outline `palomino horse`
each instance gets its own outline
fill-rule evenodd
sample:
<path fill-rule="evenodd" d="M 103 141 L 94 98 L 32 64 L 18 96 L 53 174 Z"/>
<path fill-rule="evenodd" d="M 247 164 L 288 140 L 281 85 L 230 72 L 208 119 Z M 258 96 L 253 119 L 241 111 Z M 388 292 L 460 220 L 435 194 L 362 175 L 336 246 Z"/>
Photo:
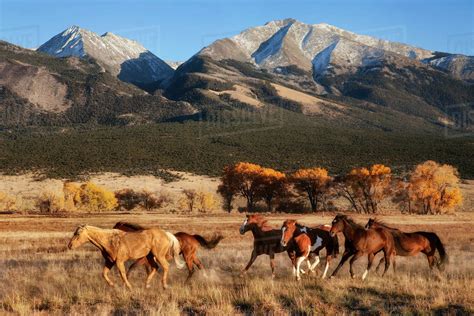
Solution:
<path fill-rule="evenodd" d="M 103 277 L 110 286 L 114 286 L 113 282 L 108 278 L 108 273 L 113 266 L 116 265 L 126 286 L 131 290 L 131 285 L 128 280 L 124 263 L 128 260 L 134 260 L 146 257 L 150 252 L 163 269 L 162 284 L 165 289 L 167 288 L 167 280 L 169 264 L 166 258 L 171 249 L 178 267 L 181 263 L 179 261 L 179 243 L 174 243 L 163 230 L 157 228 L 144 230 L 139 232 L 125 232 L 121 230 L 113 229 L 104 229 L 87 225 L 81 225 L 76 230 L 68 245 L 69 249 L 74 249 L 82 245 L 87 242 L 90 242 L 100 250 L 105 260 L 103 271 Z M 154 265 L 146 280 L 146 288 L 150 287 L 150 283 L 156 271 L 156 265 Z"/>
<path fill-rule="evenodd" d="M 371 218 L 366 225 L 366 229 L 377 228 L 383 228 L 387 229 L 392 233 L 394 240 L 396 255 L 401 256 L 414 256 L 420 253 L 420 252 L 426 255 L 428 260 L 429 266 L 431 270 L 436 263 L 435 252 L 437 249 L 440 256 L 440 260 L 437 264 L 438 269 L 441 271 L 447 260 L 447 255 L 444 247 L 439 237 L 435 233 L 422 231 L 407 233 L 395 228 L 387 226 L 386 224 L 376 219 Z M 377 271 L 384 259 L 382 257 L 377 267 Z M 395 271 L 395 261 L 392 265 Z"/>
<path fill-rule="evenodd" d="M 189 281 L 194 272 L 194 264 L 200 269 L 205 268 L 197 256 L 197 251 L 200 245 L 201 246 L 207 249 L 214 249 L 223 238 L 223 235 L 217 235 L 209 240 L 207 240 L 203 237 L 197 234 L 192 235 L 184 232 L 179 232 L 174 235 L 179 242 L 182 255 L 186 263 L 188 270 L 188 276 L 186 281 Z M 147 228 L 137 224 L 125 222 L 119 222 L 115 224 L 114 228 L 126 231 L 139 231 Z M 140 258 L 129 268 L 128 275 L 132 269 L 139 265 L 144 265 L 148 272 L 153 262 L 146 258 Z"/>
<path fill-rule="evenodd" d="M 391 256 L 395 253 L 393 235 L 387 229 L 379 228 L 366 230 L 364 227 L 356 223 L 349 217 L 345 215 L 338 215 L 333 219 L 331 230 L 330 229 L 331 236 L 335 236 L 339 232 L 343 232 L 345 239 L 345 248 L 344 253 L 339 264 L 332 274 L 332 277 L 336 275 L 339 270 L 348 259 L 352 256 L 350 263 L 350 274 L 353 279 L 355 276 L 353 270 L 353 263 L 359 258 L 365 254 L 368 254 L 368 266 L 361 279 L 365 279 L 372 265 L 376 253 L 383 250 L 385 261 L 385 268 L 383 276 L 389 268 Z"/>
<path fill-rule="evenodd" d="M 319 264 L 320 260 L 319 254 L 322 249 L 326 249 L 326 262 L 322 278 L 325 278 L 329 267 L 330 261 L 334 258 L 336 258 L 339 253 L 339 244 L 337 236 L 331 236 L 328 230 L 319 228 L 312 228 L 301 225 L 295 220 L 287 219 L 282 226 L 282 237 L 281 242 L 282 246 L 286 246 L 291 239 L 294 238 L 295 242 L 298 246 L 297 248 L 301 248 L 300 243 L 303 242 L 296 239 L 301 235 L 307 235 L 310 239 L 310 255 L 312 254 L 316 255 L 315 261 L 311 265 L 309 257 L 307 260 L 309 270 L 314 271 L 315 267 Z"/>
<path fill-rule="evenodd" d="M 269 255 L 270 259 L 270 264 L 272 272 L 272 278 L 275 278 L 275 261 L 274 263 L 275 254 L 287 251 L 290 258 L 292 258 L 293 252 L 280 244 L 282 235 L 280 229 L 275 229 L 268 225 L 267 220 L 262 216 L 258 214 L 254 214 L 250 215 L 247 215 L 245 220 L 240 228 L 240 234 L 244 235 L 249 229 L 252 233 L 254 238 L 254 247 L 249 261 L 247 265 L 241 273 L 242 277 L 247 272 L 258 256 L 265 254 Z"/>

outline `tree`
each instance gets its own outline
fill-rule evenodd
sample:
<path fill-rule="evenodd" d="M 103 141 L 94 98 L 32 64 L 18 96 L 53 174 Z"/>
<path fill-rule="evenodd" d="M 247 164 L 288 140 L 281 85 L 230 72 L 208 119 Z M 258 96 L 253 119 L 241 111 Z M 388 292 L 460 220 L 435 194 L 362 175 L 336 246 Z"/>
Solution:
<path fill-rule="evenodd" d="M 263 199 L 267 205 L 268 212 L 273 212 L 273 203 L 274 198 L 278 196 L 282 196 L 286 191 L 286 175 L 283 173 L 270 168 L 262 168 L 257 181 L 259 182 L 258 184 L 257 195 Z"/>
<path fill-rule="evenodd" d="M 325 201 L 325 196 L 328 192 L 333 178 L 328 175 L 328 171 L 323 168 L 312 168 L 310 169 L 302 169 L 298 170 L 291 176 L 291 180 L 297 192 L 301 194 L 306 194 L 310 203 L 312 211 L 317 211 L 319 203 Z"/>
<path fill-rule="evenodd" d="M 354 168 L 344 177 L 339 181 L 338 186 L 339 194 L 348 200 L 355 211 L 361 213 L 377 213 L 378 211 L 380 202 L 387 197 L 387 195 L 391 193 L 392 179 L 391 169 L 381 164 L 375 164 L 369 168 Z"/>
<path fill-rule="evenodd" d="M 194 211 L 197 201 L 198 195 L 196 191 L 191 189 L 183 189 L 182 191 L 183 195 L 182 199 L 180 201 L 181 207 L 185 209 L 190 213 Z"/>
<path fill-rule="evenodd" d="M 453 211 L 455 207 L 462 203 L 462 194 L 459 188 L 459 175 L 457 169 L 450 165 L 445 164 L 441 165 L 433 161 L 427 161 L 416 166 L 410 177 L 408 189 L 407 187 L 409 197 L 419 213 L 426 214 L 438 214 Z"/>
<path fill-rule="evenodd" d="M 226 186 L 226 188 L 221 190 L 228 190 L 228 192 L 234 192 L 234 194 L 241 194 L 247 201 L 247 207 L 248 211 L 253 211 L 255 207 L 255 204 L 258 198 L 257 193 L 262 167 L 255 164 L 244 162 L 240 162 L 234 165 L 223 168 L 222 185 Z"/>

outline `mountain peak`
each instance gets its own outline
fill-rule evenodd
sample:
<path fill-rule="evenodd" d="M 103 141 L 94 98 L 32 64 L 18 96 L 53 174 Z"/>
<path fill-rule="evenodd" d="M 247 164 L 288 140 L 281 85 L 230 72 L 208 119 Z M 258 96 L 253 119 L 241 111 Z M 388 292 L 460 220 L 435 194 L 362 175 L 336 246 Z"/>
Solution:
<path fill-rule="evenodd" d="M 173 74 L 173 69 L 160 59 L 137 42 L 117 35 L 110 32 L 99 35 L 91 31 L 73 25 L 64 31 L 58 34 L 39 47 L 37 50 L 58 57 L 65 57 L 74 56 L 83 58 L 87 56 L 94 59 L 108 72 L 124 81 L 134 83 L 138 85 L 142 83 L 147 84 L 165 79 L 169 77 Z"/>

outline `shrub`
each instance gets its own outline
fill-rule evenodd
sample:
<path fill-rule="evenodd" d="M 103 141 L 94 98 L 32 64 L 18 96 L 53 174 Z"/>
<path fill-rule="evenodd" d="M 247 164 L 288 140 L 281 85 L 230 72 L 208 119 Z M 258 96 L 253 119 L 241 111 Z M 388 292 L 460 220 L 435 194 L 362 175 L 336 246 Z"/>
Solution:
<path fill-rule="evenodd" d="M 46 191 L 40 195 L 37 201 L 36 206 L 40 211 L 42 213 L 56 213 L 65 210 L 65 201 L 63 192 Z"/>
<path fill-rule="evenodd" d="M 118 206 L 117 198 L 115 197 L 114 193 L 107 190 L 91 182 L 88 182 L 80 186 L 80 194 L 79 192 L 80 199 L 80 203 L 81 208 L 94 212 L 110 211 L 114 209 Z"/>
<path fill-rule="evenodd" d="M 15 197 L 11 196 L 6 193 L 2 192 L 0 192 L 0 211 L 15 211 L 16 209 L 16 201 Z"/>
<path fill-rule="evenodd" d="M 197 195 L 197 210 L 202 213 L 207 213 L 213 210 L 214 209 L 218 206 L 218 202 L 216 198 L 212 193 L 208 192 L 198 192 Z"/>
<path fill-rule="evenodd" d="M 167 195 L 161 194 L 158 196 L 150 192 L 145 190 L 141 191 L 135 191 L 132 189 L 123 189 L 115 192 L 115 196 L 118 202 L 118 206 L 120 209 L 131 210 L 137 207 L 141 207 L 149 211 L 153 209 L 160 208 L 171 201 Z"/>

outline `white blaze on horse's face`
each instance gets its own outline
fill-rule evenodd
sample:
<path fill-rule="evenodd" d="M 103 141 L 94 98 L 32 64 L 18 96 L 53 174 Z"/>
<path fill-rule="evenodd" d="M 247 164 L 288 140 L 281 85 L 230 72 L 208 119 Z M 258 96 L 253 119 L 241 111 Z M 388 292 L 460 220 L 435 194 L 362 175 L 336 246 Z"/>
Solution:
<path fill-rule="evenodd" d="M 302 228 L 301 227 L 300 232 L 305 233 L 307 233 L 307 227 L 306 226 Z"/>
<path fill-rule="evenodd" d="M 248 220 L 249 219 L 245 219 L 245 220 L 241 226 L 240 229 L 240 234 L 244 234 L 245 232 L 245 228 L 247 224 Z"/>
<path fill-rule="evenodd" d="M 285 235 L 286 227 L 282 227 L 281 230 L 282 233 L 281 242 L 280 241 L 281 245 L 285 247 L 286 246 L 286 242 L 284 241 Z"/>

